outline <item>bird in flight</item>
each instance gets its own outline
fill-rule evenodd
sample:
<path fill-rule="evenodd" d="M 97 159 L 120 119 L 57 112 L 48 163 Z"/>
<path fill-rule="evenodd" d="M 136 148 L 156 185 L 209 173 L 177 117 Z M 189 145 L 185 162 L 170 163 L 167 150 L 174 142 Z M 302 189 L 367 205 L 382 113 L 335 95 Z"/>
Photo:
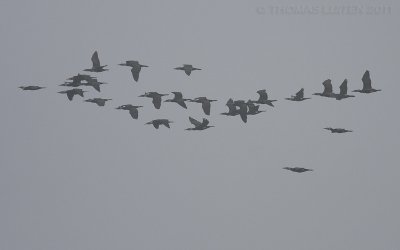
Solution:
<path fill-rule="evenodd" d="M 153 128 L 159 129 L 160 125 L 164 125 L 165 127 L 170 128 L 170 123 L 174 123 L 173 122 L 167 119 L 156 119 L 146 123 L 146 125 L 152 125 L 155 127 Z"/>
<path fill-rule="evenodd" d="M 326 127 L 328 128 L 323 128 L 330 131 L 332 132 L 330 133 L 344 133 L 353 132 L 352 130 L 348 130 L 343 128 L 336 128 Z"/>
<path fill-rule="evenodd" d="M 75 89 L 65 90 L 67 91 L 63 91 L 57 92 L 61 94 L 66 94 L 69 100 L 72 101 L 74 96 L 77 95 L 82 96 L 80 97 L 84 97 L 84 92 L 88 92 L 86 91 L 82 91 L 84 90 L 77 88 L 73 88 Z"/>
<path fill-rule="evenodd" d="M 142 106 L 136 106 L 129 104 L 125 104 L 127 105 L 123 105 L 116 108 L 116 109 L 123 110 L 128 110 L 133 119 L 138 119 L 138 109 L 144 107 Z"/>
<path fill-rule="evenodd" d="M 85 102 L 89 102 L 97 104 L 99 106 L 105 106 L 105 104 L 106 102 L 112 100 L 110 99 L 97 98 L 94 98 L 90 99 L 84 100 Z"/>
<path fill-rule="evenodd" d="M 301 173 L 309 171 L 314 171 L 311 169 L 304 168 L 298 167 L 286 167 L 282 168 L 293 172 L 300 173 Z"/>
<path fill-rule="evenodd" d="M 152 102 L 154 106 L 156 109 L 160 109 L 161 105 L 162 99 L 163 96 L 167 96 L 169 94 L 160 94 L 156 92 L 146 92 L 145 94 L 138 96 L 141 97 L 145 97 L 152 98 Z"/>
<path fill-rule="evenodd" d="M 46 87 L 34 86 L 20 86 L 19 88 L 23 90 L 28 90 L 33 91 L 43 89 Z"/>
<path fill-rule="evenodd" d="M 189 64 L 183 64 L 183 66 L 174 68 L 174 69 L 178 70 L 182 70 L 189 76 L 190 76 L 192 71 L 198 70 L 202 70 L 200 68 L 196 68 Z"/>
<path fill-rule="evenodd" d="M 210 128 L 215 126 L 210 126 L 208 125 L 209 123 L 208 119 L 204 118 L 203 117 L 203 121 L 201 122 L 191 117 L 189 117 L 189 121 L 195 126 L 192 128 L 188 128 L 185 130 L 204 130 Z"/>
<path fill-rule="evenodd" d="M 381 91 L 380 89 L 376 89 L 372 88 L 372 82 L 370 77 L 370 73 L 367 69 L 362 78 L 363 85 L 363 88 L 360 90 L 355 90 L 352 92 L 367 93 L 371 93 L 379 91 Z"/>
<path fill-rule="evenodd" d="M 95 72 L 101 72 L 109 70 L 107 69 L 103 69 L 108 65 L 105 65 L 101 66 L 99 58 L 98 53 L 99 52 L 95 51 L 92 56 L 91 58 L 92 64 L 92 68 L 88 69 L 84 69 L 84 71 Z"/>
<path fill-rule="evenodd" d="M 290 97 L 291 98 L 286 98 L 286 100 L 295 101 L 303 101 L 308 99 L 312 99 L 310 98 L 304 98 L 304 88 L 301 88 L 300 91 L 298 91 L 295 95 Z"/>

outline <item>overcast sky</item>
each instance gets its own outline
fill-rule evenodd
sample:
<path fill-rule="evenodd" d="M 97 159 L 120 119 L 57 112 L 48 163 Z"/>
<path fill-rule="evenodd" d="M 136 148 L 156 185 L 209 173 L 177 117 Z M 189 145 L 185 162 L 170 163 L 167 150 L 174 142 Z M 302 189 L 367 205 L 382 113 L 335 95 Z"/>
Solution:
<path fill-rule="evenodd" d="M 139 1 L 24 1 L 2 0 L 0 4 L 0 73 L 2 80 L 0 97 L 0 250 L 130 250 L 135 249 L 170 250 L 266 250 L 353 250 L 400 249 L 399 147 L 399 94 L 400 22 L 399 3 L 395 1 L 272 1 L 265 0 Z M 90 58 L 95 49 L 110 71 L 92 74 L 107 83 L 100 94 L 90 88 L 85 98 L 101 97 L 113 99 L 104 107 L 99 107 L 76 96 L 72 102 L 56 92 L 67 89 L 58 85 L 91 65 Z M 205 117 L 199 104 L 188 104 L 187 111 L 173 103 L 163 103 L 161 110 L 155 110 L 150 99 L 137 97 L 147 91 L 166 93 L 179 90 L 188 98 L 203 96 L 220 100 L 211 109 L 210 123 L 217 127 L 202 131 L 184 131 L 190 126 L 189 115 L 199 120 Z M 265 88 L 272 99 L 277 99 L 276 107 L 262 106 L 266 112 L 249 118 L 246 125 L 237 117 L 221 116 L 228 98 L 249 100 L 257 98 L 257 90 Z M 339 101 L 311 95 L 322 90 L 322 82 L 330 77 L 335 91 L 346 77 L 350 90 L 361 89 L 361 76 L 367 69 L 371 71 L 372 85 L 383 91 Z M 126 60 L 137 60 L 151 67 L 142 70 L 138 84 L 133 81 L 129 68 L 117 65 Z M 170 130 L 162 127 L 158 130 L 143 124 L 155 118 L 167 118 L 174 121 Z M 136 121 L 126 112 L 114 108 L 122 104 L 144 105 Z M 301 103 L 284 100 L 301 88 L 305 88 L 305 96 L 313 98 Z M 174 68 L 185 63 L 201 68 L 189 77 Z M 351 129 L 354 133 L 334 135 L 322 129 L 327 126 Z M 315 169 L 311 172 L 298 174 L 281 169 L 294 166 Z M 19 90 L 20 85 L 41 85 L 47 89 L 33 92 Z"/>

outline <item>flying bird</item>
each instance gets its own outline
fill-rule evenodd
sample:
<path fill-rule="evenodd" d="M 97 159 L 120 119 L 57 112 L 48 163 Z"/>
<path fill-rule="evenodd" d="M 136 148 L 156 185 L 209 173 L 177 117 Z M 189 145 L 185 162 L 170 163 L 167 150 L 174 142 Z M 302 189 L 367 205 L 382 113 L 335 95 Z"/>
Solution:
<path fill-rule="evenodd" d="M 153 127 L 157 129 L 161 126 L 159 125 L 164 125 L 165 127 L 170 128 L 170 123 L 174 123 L 173 122 L 167 119 L 157 119 L 146 123 L 146 125 L 151 125 L 155 126 Z"/>
<path fill-rule="evenodd" d="M 347 79 L 345 79 L 340 86 L 340 92 L 337 96 L 336 94 L 336 99 L 339 100 L 340 100 L 351 97 L 356 97 L 353 95 L 348 95 L 347 93 L 348 89 L 347 84 Z"/>
<path fill-rule="evenodd" d="M 105 106 L 105 104 L 106 102 L 111 100 L 111 99 L 95 98 L 91 99 L 84 100 L 85 102 L 89 102 L 97 104 L 99 106 Z"/>
<path fill-rule="evenodd" d="M 301 173 L 309 171 L 314 171 L 311 169 L 304 168 L 298 167 L 286 167 L 282 168 L 293 172 L 300 173 Z"/>
<path fill-rule="evenodd" d="M 186 109 L 187 109 L 187 107 L 185 101 L 189 101 L 191 99 L 187 99 L 183 98 L 183 96 L 181 92 L 170 92 L 174 94 L 174 98 L 172 99 L 165 100 L 164 102 L 174 102 L 181 106 L 182 107 Z"/>
<path fill-rule="evenodd" d="M 222 115 L 231 116 L 235 116 L 239 114 L 237 109 L 235 105 L 234 104 L 233 98 L 232 100 L 231 98 L 227 101 L 226 105 L 228 108 L 229 109 L 228 112 L 221 113 Z"/>
<path fill-rule="evenodd" d="M 332 84 L 330 79 L 326 79 L 328 80 L 325 80 L 322 84 L 324 88 L 323 92 L 321 93 L 314 93 L 314 95 L 317 95 L 325 97 L 336 98 L 336 96 L 333 92 Z"/>
<path fill-rule="evenodd" d="M 86 83 L 82 83 L 83 86 L 89 86 L 93 87 L 96 91 L 100 92 L 101 91 L 100 86 L 101 85 L 106 84 L 108 84 L 104 82 L 100 82 L 96 79 L 90 79 L 92 80 L 88 80 Z"/>
<path fill-rule="evenodd" d="M 126 104 L 128 105 L 123 105 L 116 108 L 116 109 L 123 110 L 128 110 L 133 119 L 138 119 L 138 109 L 144 107 L 142 106 L 134 106 L 130 104 Z"/>
<path fill-rule="evenodd" d="M 92 64 L 92 68 L 88 69 L 84 69 L 84 71 L 95 72 L 101 72 L 109 70 L 107 69 L 103 69 L 108 65 L 105 65 L 101 66 L 97 51 L 95 51 L 92 56 L 91 58 Z"/>
<path fill-rule="evenodd" d="M 46 87 L 34 86 L 20 86 L 19 88 L 23 90 L 28 90 L 33 91 L 43 89 Z"/>
<path fill-rule="evenodd" d="M 124 63 L 118 64 L 122 66 L 127 66 L 131 67 L 131 72 L 133 77 L 136 82 L 138 82 L 139 78 L 139 74 L 141 70 L 142 67 L 149 67 L 146 65 L 142 65 L 137 61 L 129 60 L 131 61 L 127 61 Z"/>
<path fill-rule="evenodd" d="M 77 88 L 73 88 L 75 89 L 65 90 L 67 91 L 63 91 L 57 92 L 61 94 L 66 94 L 69 100 L 72 101 L 74 96 L 77 95 L 82 96 L 80 97 L 84 97 L 84 94 L 83 93 L 87 91 L 82 91 L 84 90 Z"/>
<path fill-rule="evenodd" d="M 210 115 L 211 103 L 216 101 L 218 100 L 211 100 L 206 97 L 198 97 L 196 98 L 188 101 L 193 102 L 200 103 L 202 104 L 202 108 L 204 112 L 206 115 Z"/>
<path fill-rule="evenodd" d="M 367 93 L 371 93 L 379 91 L 381 91 L 380 89 L 376 89 L 372 88 L 372 85 L 370 75 L 370 73 L 367 69 L 362 78 L 363 85 L 363 89 L 359 90 L 355 90 L 352 92 Z"/>
<path fill-rule="evenodd" d="M 323 128 L 330 131 L 332 132 L 330 133 L 343 133 L 354 132 L 351 130 L 349 130 L 341 128 L 336 128 L 326 127 L 328 128 Z"/>
<path fill-rule="evenodd" d="M 308 99 L 312 99 L 310 98 L 304 98 L 304 88 L 301 88 L 300 91 L 298 91 L 295 95 L 290 97 L 291 98 L 286 98 L 286 100 L 295 101 L 303 101 Z"/>
<path fill-rule="evenodd" d="M 248 108 L 247 115 L 255 115 L 266 111 L 263 110 L 261 112 L 259 109 L 260 106 L 259 105 L 255 105 L 253 101 L 249 100 L 248 100 L 247 104 L 246 102 Z"/>
<path fill-rule="evenodd" d="M 238 101 L 234 101 L 233 104 L 234 105 L 237 107 L 238 107 L 237 112 L 240 116 L 243 122 L 246 123 L 247 123 L 248 106 L 246 102 L 242 100 L 236 100 Z"/>
<path fill-rule="evenodd" d="M 174 68 L 174 69 L 179 70 L 183 70 L 189 77 L 191 73 L 191 72 L 197 70 L 201 70 L 200 68 L 196 68 L 191 65 L 187 64 L 183 64 L 183 66 Z"/>
<path fill-rule="evenodd" d="M 156 109 L 160 109 L 161 105 L 162 99 L 163 96 L 167 96 L 169 94 L 160 94 L 156 92 L 146 92 L 145 94 L 138 96 L 141 97 L 145 97 L 152 98 L 152 102 L 154 106 Z"/>
<path fill-rule="evenodd" d="M 272 107 L 274 107 L 273 102 L 278 101 L 276 100 L 270 100 L 268 99 L 268 95 L 265 89 L 261 89 L 263 90 L 258 90 L 257 92 L 259 95 L 259 99 L 251 102 L 254 102 L 252 103 L 262 104 L 266 104 Z"/>
<path fill-rule="evenodd" d="M 194 125 L 194 128 L 188 128 L 185 130 L 204 130 L 210 128 L 215 126 L 209 126 L 209 121 L 205 118 L 204 117 L 202 122 L 201 122 L 191 117 L 189 117 L 189 121 Z"/>

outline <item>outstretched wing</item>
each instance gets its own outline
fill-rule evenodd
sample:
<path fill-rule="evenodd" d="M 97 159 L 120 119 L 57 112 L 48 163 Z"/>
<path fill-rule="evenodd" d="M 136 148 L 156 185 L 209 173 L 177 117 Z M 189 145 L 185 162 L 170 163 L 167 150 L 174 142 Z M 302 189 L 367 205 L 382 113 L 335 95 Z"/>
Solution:
<path fill-rule="evenodd" d="M 300 99 L 304 98 L 304 88 L 301 89 L 301 90 L 296 93 L 295 97 Z"/>
<path fill-rule="evenodd" d="M 132 67 L 131 70 L 132 75 L 135 81 L 137 82 L 139 78 L 139 74 L 141 70 L 141 67 L 138 65 L 136 65 Z"/>
<path fill-rule="evenodd" d="M 372 88 L 371 80 L 369 71 L 367 70 L 364 74 L 362 78 L 363 86 L 363 90 L 367 90 Z"/>
<path fill-rule="evenodd" d="M 138 119 L 138 110 L 136 109 L 130 109 L 129 112 L 133 119 Z"/>
<path fill-rule="evenodd" d="M 172 92 L 174 95 L 174 99 L 182 99 L 183 97 L 182 93 L 180 92 Z"/>
<path fill-rule="evenodd" d="M 206 115 L 210 115 L 211 102 L 209 101 L 203 101 L 202 104 L 202 108 L 204 112 Z"/>
<path fill-rule="evenodd" d="M 177 101 L 177 105 L 178 104 L 182 107 L 186 109 L 187 109 L 187 107 L 185 102 L 182 98 L 182 100 Z"/>
<path fill-rule="evenodd" d="M 347 85 L 347 80 L 346 78 L 340 86 L 340 95 L 342 96 L 347 95 L 348 88 Z"/>
<path fill-rule="evenodd" d="M 324 93 L 324 95 L 328 95 L 332 94 L 333 90 L 331 81 L 332 80 L 328 79 L 326 80 L 322 83 L 324 87 L 323 95 Z"/>
<path fill-rule="evenodd" d="M 257 91 L 258 95 L 259 93 L 259 101 L 266 100 L 268 100 L 268 94 L 267 94 L 265 89 L 262 90 Z"/>
<path fill-rule="evenodd" d="M 153 99 L 152 104 L 153 102 L 153 104 L 156 109 L 160 109 L 161 105 L 161 96 L 154 96 Z"/>
<path fill-rule="evenodd" d="M 190 76 L 192 69 L 188 68 L 184 68 L 184 72 L 189 76 Z"/>
<path fill-rule="evenodd" d="M 100 61 L 98 56 L 98 52 L 96 51 L 95 51 L 92 56 L 91 59 L 93 66 L 93 68 L 98 68 L 102 67 L 100 65 Z"/>
<path fill-rule="evenodd" d="M 202 126 L 202 123 L 195 119 L 191 117 L 189 117 L 189 121 L 196 127 Z"/>
<path fill-rule="evenodd" d="M 69 100 L 72 101 L 74 96 L 74 93 L 69 91 L 66 93 Z"/>
<path fill-rule="evenodd" d="M 203 118 L 202 125 L 203 126 L 205 127 L 206 126 L 209 124 L 209 120 L 205 118 Z"/>

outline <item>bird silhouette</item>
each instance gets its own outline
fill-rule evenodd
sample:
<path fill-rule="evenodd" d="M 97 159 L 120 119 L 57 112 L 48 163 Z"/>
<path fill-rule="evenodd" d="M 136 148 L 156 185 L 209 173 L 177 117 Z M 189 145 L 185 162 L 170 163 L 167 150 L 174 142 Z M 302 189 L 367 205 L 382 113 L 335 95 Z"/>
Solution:
<path fill-rule="evenodd" d="M 174 98 L 163 101 L 166 102 L 174 102 L 176 103 L 182 107 L 186 109 L 187 109 L 187 107 L 185 101 L 189 101 L 191 99 L 187 99 L 183 98 L 183 96 L 181 92 L 170 92 L 174 94 Z"/>
<path fill-rule="evenodd" d="M 152 125 L 155 126 L 153 127 L 157 129 L 161 126 L 159 125 L 164 125 L 165 127 L 170 128 L 170 123 L 174 123 L 173 122 L 167 119 L 156 119 L 146 123 L 146 125 Z"/>
<path fill-rule="evenodd" d="M 77 95 L 82 96 L 80 97 L 84 97 L 84 94 L 83 93 L 87 91 L 82 91 L 84 90 L 77 88 L 73 88 L 75 89 L 65 90 L 67 91 L 63 91 L 57 92 L 61 94 L 66 94 L 69 100 L 72 101 L 74 96 Z"/>
<path fill-rule="evenodd" d="M 340 86 L 340 92 L 336 97 L 337 100 L 341 100 L 346 98 L 355 97 L 354 95 L 348 95 L 347 92 L 348 91 L 347 82 L 348 82 L 347 79 L 344 79 L 344 80 Z"/>
<path fill-rule="evenodd" d="M 372 82 L 370 77 L 370 73 L 367 69 L 362 78 L 363 85 L 363 88 L 360 90 L 353 90 L 353 92 L 366 93 L 371 93 L 379 91 L 381 91 L 380 89 L 376 89 L 372 88 Z"/>
<path fill-rule="evenodd" d="M 195 126 L 192 128 L 188 128 L 185 130 L 204 130 L 210 128 L 215 126 L 209 126 L 209 121 L 205 118 L 204 117 L 202 122 L 201 122 L 191 117 L 189 117 L 189 121 Z"/>
<path fill-rule="evenodd" d="M 169 94 L 160 94 L 156 92 L 146 92 L 145 94 L 138 96 L 141 97 L 145 97 L 152 98 L 152 102 L 154 106 L 156 109 L 160 109 L 161 105 L 162 99 L 163 96 L 167 96 Z"/>
<path fill-rule="evenodd" d="M 301 173 L 309 171 L 314 171 L 311 169 L 304 168 L 298 167 L 286 167 L 282 168 L 293 172 L 300 173 Z"/>
<path fill-rule="evenodd" d="M 304 88 L 301 88 L 300 91 L 298 91 L 295 95 L 290 97 L 291 98 L 285 98 L 286 100 L 295 101 L 303 101 L 308 99 L 312 99 L 310 98 L 304 98 Z"/>
<path fill-rule="evenodd" d="M 128 110 L 133 119 L 138 119 L 138 109 L 144 107 L 142 106 L 136 106 L 129 104 L 125 104 L 127 105 L 123 105 L 116 108 L 116 109 L 123 110 Z"/>
<path fill-rule="evenodd" d="M 314 93 L 314 95 L 318 95 L 323 97 L 336 98 L 336 96 L 333 92 L 332 84 L 330 79 L 325 80 L 322 84 L 324 87 L 324 89 L 322 93 Z"/>
<path fill-rule="evenodd" d="M 190 76 L 192 71 L 198 70 L 202 70 L 200 68 L 196 68 L 189 64 L 183 64 L 183 66 L 174 68 L 174 69 L 178 70 L 182 70 L 189 76 Z"/>
<path fill-rule="evenodd" d="M 139 74 L 140 72 L 142 67 L 148 67 L 147 65 L 143 65 L 141 64 L 137 61 L 129 60 L 131 61 L 127 61 L 124 63 L 118 64 L 122 66 L 127 66 L 131 67 L 131 72 L 133 77 L 136 82 L 138 82 L 139 78 Z"/>
<path fill-rule="evenodd" d="M 99 58 L 98 53 L 99 52 L 95 51 L 92 56 L 91 58 L 92 64 L 92 68 L 88 69 L 84 69 L 84 71 L 95 72 L 101 72 L 109 70 L 107 69 L 103 69 L 108 65 L 105 65 L 101 66 Z"/>
<path fill-rule="evenodd" d="M 270 100 L 268 99 L 268 95 L 265 89 L 261 89 L 263 90 L 258 90 L 257 92 L 259 95 L 259 99 L 254 101 L 250 101 L 257 104 L 266 104 L 272 107 L 274 107 L 273 102 L 278 101 L 276 100 Z"/>
<path fill-rule="evenodd" d="M 210 115 L 211 103 L 216 101 L 218 100 L 211 100 L 206 97 L 198 97 L 188 101 L 192 102 L 201 103 L 202 105 L 203 112 L 207 115 Z"/>
<path fill-rule="evenodd" d="M 343 133 L 354 132 L 351 130 L 349 130 L 341 128 L 336 128 L 326 127 L 328 128 L 323 128 L 330 131 L 332 132 L 330 133 Z"/>
<path fill-rule="evenodd" d="M 97 104 L 99 106 L 105 106 L 105 104 L 106 102 L 112 100 L 110 99 L 97 98 L 94 98 L 90 99 L 84 100 L 85 102 L 89 102 Z"/>
<path fill-rule="evenodd" d="M 26 91 L 27 90 L 33 91 L 43 89 L 46 87 L 35 86 L 31 85 L 32 86 L 20 86 L 19 88 Z"/>

